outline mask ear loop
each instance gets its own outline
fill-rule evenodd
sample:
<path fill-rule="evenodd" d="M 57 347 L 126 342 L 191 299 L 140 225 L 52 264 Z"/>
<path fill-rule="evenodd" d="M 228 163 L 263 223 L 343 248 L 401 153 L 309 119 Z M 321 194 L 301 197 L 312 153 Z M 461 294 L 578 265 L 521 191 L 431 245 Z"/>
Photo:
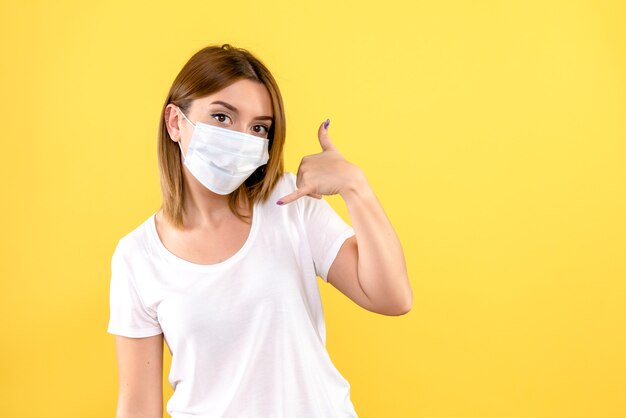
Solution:
<path fill-rule="evenodd" d="M 185 119 L 195 128 L 195 124 L 192 123 L 187 117 L 181 109 L 177 106 L 178 109 Z M 182 148 L 181 143 L 182 137 L 181 140 L 177 141 L 178 145 L 185 160 L 186 158 Z"/>
<path fill-rule="evenodd" d="M 195 124 L 192 123 L 187 117 L 182 110 L 181 111 L 179 107 L 179 109 L 184 118 L 193 126 L 194 126 L 194 128 L 196 127 Z"/>
<path fill-rule="evenodd" d="M 183 161 L 185 161 L 186 160 L 186 156 L 185 156 L 184 152 L 180 143 L 181 142 L 180 140 L 176 142 L 178 143 L 180 149 L 183 156 Z"/>

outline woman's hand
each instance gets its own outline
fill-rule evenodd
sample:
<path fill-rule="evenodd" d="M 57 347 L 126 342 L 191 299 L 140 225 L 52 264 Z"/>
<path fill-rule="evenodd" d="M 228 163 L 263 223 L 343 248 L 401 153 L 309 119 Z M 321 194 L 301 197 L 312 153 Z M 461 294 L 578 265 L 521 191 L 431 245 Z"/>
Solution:
<path fill-rule="evenodd" d="M 361 181 L 364 175 L 361 169 L 344 158 L 332 143 L 328 133 L 329 119 L 318 127 L 318 138 L 322 149 L 320 153 L 306 156 L 302 159 L 298 169 L 296 182 L 297 190 L 279 199 L 276 203 L 280 205 L 289 203 L 305 195 L 319 199 L 324 195 L 341 194 L 350 189 L 355 182 Z"/>

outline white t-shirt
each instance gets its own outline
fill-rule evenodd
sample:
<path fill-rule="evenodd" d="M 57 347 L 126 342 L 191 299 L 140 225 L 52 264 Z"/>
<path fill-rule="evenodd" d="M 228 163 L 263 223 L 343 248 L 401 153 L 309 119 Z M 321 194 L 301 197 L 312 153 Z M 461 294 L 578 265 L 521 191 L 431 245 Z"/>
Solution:
<path fill-rule="evenodd" d="M 326 339 L 324 318 L 317 280 L 318 274 L 325 282 L 330 267 L 344 241 L 355 233 L 324 199 L 316 199 L 306 196 L 283 206 L 276 205 L 275 201 L 296 189 L 295 174 L 286 171 L 265 203 L 254 203 L 251 229 L 244 245 L 231 257 L 220 263 L 208 265 L 192 263 L 174 255 L 161 242 L 155 226 L 154 214 L 135 229 L 119 240 L 111 260 L 110 317 L 107 332 L 128 337 L 146 337 L 163 333 L 172 358 L 168 380 L 174 391 L 165 409 L 174 418 L 352 418 L 358 416 L 350 399 L 350 385 L 333 364 L 325 347 Z"/>

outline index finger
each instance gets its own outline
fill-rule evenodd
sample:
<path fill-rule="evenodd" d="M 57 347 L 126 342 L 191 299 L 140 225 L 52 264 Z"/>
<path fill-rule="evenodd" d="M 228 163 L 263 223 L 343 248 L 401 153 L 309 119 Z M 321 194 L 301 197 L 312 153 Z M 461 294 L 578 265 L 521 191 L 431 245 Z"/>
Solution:
<path fill-rule="evenodd" d="M 279 205 L 287 204 L 303 196 L 310 194 L 314 194 L 315 190 L 313 186 L 309 186 L 305 185 L 305 186 L 299 188 L 293 192 L 279 199 L 276 203 Z"/>

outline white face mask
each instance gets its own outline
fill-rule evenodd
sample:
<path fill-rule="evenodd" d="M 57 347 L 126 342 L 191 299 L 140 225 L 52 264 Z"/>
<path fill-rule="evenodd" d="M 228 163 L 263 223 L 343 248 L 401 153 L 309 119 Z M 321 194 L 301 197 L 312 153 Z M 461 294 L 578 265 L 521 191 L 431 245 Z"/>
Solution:
<path fill-rule="evenodd" d="M 268 150 L 269 140 L 267 139 L 199 122 L 194 125 L 181 110 L 184 117 L 194 128 L 186 156 L 179 141 L 178 143 L 184 158 L 184 164 L 198 181 L 205 187 L 217 194 L 224 195 L 229 194 L 239 187 L 257 168 L 267 163 L 269 156 Z"/>

